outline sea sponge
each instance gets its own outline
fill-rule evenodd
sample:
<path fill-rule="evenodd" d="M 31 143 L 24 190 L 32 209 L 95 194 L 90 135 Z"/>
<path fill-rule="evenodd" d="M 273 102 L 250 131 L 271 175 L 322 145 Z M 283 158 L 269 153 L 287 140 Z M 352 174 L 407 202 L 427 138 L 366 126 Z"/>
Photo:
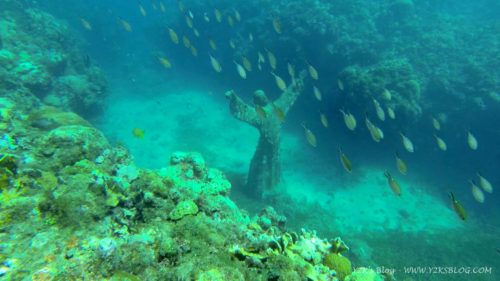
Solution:
<path fill-rule="evenodd" d="M 340 281 L 344 280 L 346 276 L 350 275 L 352 272 L 352 267 L 351 263 L 349 259 L 339 254 L 333 253 L 331 253 L 325 257 L 324 264 L 325 265 L 331 269 L 335 270 Z"/>

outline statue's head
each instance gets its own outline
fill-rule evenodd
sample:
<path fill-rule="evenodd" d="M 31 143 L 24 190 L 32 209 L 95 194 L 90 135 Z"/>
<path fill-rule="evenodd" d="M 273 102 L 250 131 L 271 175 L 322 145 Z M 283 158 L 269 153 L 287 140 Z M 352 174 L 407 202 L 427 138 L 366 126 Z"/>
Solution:
<path fill-rule="evenodd" d="M 269 104 L 269 100 L 264 91 L 259 89 L 260 90 L 256 90 L 253 95 L 253 103 L 256 105 L 263 106 L 267 106 L 265 105 Z"/>

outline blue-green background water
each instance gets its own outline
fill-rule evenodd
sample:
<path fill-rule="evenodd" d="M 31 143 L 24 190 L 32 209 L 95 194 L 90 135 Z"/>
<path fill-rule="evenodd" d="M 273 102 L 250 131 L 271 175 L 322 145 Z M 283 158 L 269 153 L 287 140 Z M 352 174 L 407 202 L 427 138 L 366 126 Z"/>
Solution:
<path fill-rule="evenodd" d="M 245 195 L 243 183 L 258 135 L 252 128 L 234 119 L 230 114 L 223 93 L 232 88 L 249 102 L 254 89 L 264 89 L 270 97 L 277 98 L 278 91 L 267 63 L 260 72 L 256 68 L 257 53 L 269 48 L 278 58 L 277 73 L 287 80 L 286 61 L 293 62 L 298 70 L 305 69 L 308 62 L 319 70 L 319 81 L 306 80 L 305 90 L 287 117 L 284 127 L 282 152 L 284 192 L 291 195 L 291 201 L 271 202 L 289 218 L 290 225 L 311 227 L 326 235 L 344 234 L 351 237 L 352 243 L 359 246 L 366 240 L 374 252 L 371 257 L 382 263 L 410 257 L 413 253 L 400 250 L 401 243 L 421 254 L 416 257 L 443 265 L 466 264 L 473 261 L 480 265 L 498 266 L 500 243 L 493 238 L 498 236 L 500 224 L 498 189 L 488 195 L 482 204 L 473 199 L 468 181 L 479 171 L 496 187 L 500 185 L 500 17 L 499 1 L 282 1 L 230 1 L 184 2 L 187 10 L 180 12 L 176 1 L 163 1 L 167 12 L 161 13 L 158 1 L 108 1 L 40 1 L 26 4 L 40 7 L 67 21 L 93 62 L 102 67 L 109 81 L 109 95 L 104 112 L 91 120 L 114 142 L 123 143 L 130 149 L 140 167 L 159 168 L 167 165 L 170 152 L 177 150 L 199 150 L 211 165 L 223 169 L 233 179 L 233 196 L 240 205 L 254 211 L 268 202 L 260 202 Z M 337 82 L 346 68 L 354 66 L 367 70 L 385 61 L 407 62 L 420 86 L 419 114 L 412 115 L 396 109 L 396 120 L 377 121 L 371 100 L 355 90 L 351 96 L 338 89 Z M 182 44 L 174 45 L 168 37 L 167 26 L 173 29 L 180 35 L 187 35 L 199 51 L 195 58 Z M 461 222 L 452 211 L 448 195 L 452 190 L 469 212 L 469 221 Z M 240 78 L 233 63 L 243 53 L 253 62 L 253 70 L 244 81 Z M 364 113 L 385 132 L 385 138 L 379 143 L 373 143 L 364 125 Z M 382 174 L 387 169 L 400 181 L 403 189 L 403 198 L 393 197 Z M 439 151 L 433 137 L 431 115 L 440 117 L 442 128 L 438 135 L 447 141 L 447 152 Z M 237 9 L 243 19 L 231 28 L 226 21 L 216 23 L 213 8 L 221 10 L 225 16 Z M 357 117 L 358 127 L 353 133 L 347 130 L 338 111 L 346 107 Z M 338 159 L 338 144 L 348 154 L 355 168 L 352 174 L 345 173 Z M 407 176 L 399 175 L 393 161 L 397 150 L 410 168 Z M 308 145 L 301 125 L 304 121 L 318 139 L 317 149 Z M 415 153 L 405 153 L 399 135 L 400 130 L 411 138 L 415 146 Z M 469 128 L 480 142 L 477 152 L 468 148 L 466 138 Z M 192 11 L 199 38 L 186 26 L 185 17 L 188 10 Z M 221 62 L 223 70 L 219 75 L 210 67 L 209 53 Z M 273 31 L 272 20 L 276 15 L 282 21 L 283 33 L 278 35 Z M 165 69 L 156 59 L 160 54 L 172 62 L 172 69 Z M 145 139 L 137 139 L 130 133 L 135 126 L 145 131 Z M 317 102 L 312 92 L 312 84 L 321 89 L 324 100 Z M 325 113 L 331 123 L 328 129 L 319 122 L 319 112 Z M 129 21 L 133 32 L 126 32 L 120 24 L 120 18 Z M 80 17 L 92 23 L 92 31 L 82 27 Z M 217 42 L 217 51 L 210 50 L 208 39 Z M 462 259 L 459 255 L 468 243 L 472 246 Z M 237 49 L 231 49 L 228 41 L 235 38 Z M 202 19 L 204 11 L 212 18 L 208 23 Z M 141 16 L 138 5 L 143 6 L 148 15 Z M 248 33 L 253 33 L 254 42 L 248 40 Z M 363 254 L 358 253 L 356 257 L 363 261 Z M 430 259 L 435 252 L 439 258 Z"/>

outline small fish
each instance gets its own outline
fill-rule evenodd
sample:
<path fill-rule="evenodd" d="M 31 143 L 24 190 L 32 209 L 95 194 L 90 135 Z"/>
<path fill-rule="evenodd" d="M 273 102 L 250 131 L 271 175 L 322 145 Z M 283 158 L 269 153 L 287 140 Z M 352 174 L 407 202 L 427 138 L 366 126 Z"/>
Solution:
<path fill-rule="evenodd" d="M 120 22 L 124 30 L 128 32 L 132 32 L 132 28 L 129 22 L 125 20 L 121 19 L 120 18 Z"/>
<path fill-rule="evenodd" d="M 132 133 L 133 136 L 137 138 L 142 139 L 145 137 L 145 133 L 144 130 L 143 130 L 139 128 L 133 128 Z"/>
<path fill-rule="evenodd" d="M 344 85 L 342 80 L 338 79 L 337 81 L 337 85 L 340 90 L 340 91 L 344 91 Z"/>
<path fill-rule="evenodd" d="M 172 67 L 171 63 L 167 58 L 163 57 L 158 57 L 159 62 L 167 69 L 170 69 Z"/>
<path fill-rule="evenodd" d="M 455 212 L 459 217 L 460 219 L 465 221 L 467 218 L 467 214 L 464 208 L 458 200 L 457 200 L 452 192 L 450 192 L 449 196 L 452 202 L 452 205 Z"/>
<path fill-rule="evenodd" d="M 213 69 L 217 72 L 220 73 L 222 70 L 221 66 L 218 60 L 213 57 L 210 55 L 209 54 L 211 64 Z"/>
<path fill-rule="evenodd" d="M 312 147 L 316 148 L 317 146 L 317 141 L 316 137 L 312 132 L 311 130 L 310 130 L 306 127 L 304 121 L 301 125 L 304 129 L 305 135 L 308 142 Z"/>
<path fill-rule="evenodd" d="M 163 14 L 164 13 L 166 12 L 166 8 L 163 2 L 160 2 L 160 10 Z"/>
<path fill-rule="evenodd" d="M 376 126 L 370 121 L 368 117 L 365 117 L 365 124 L 373 140 L 378 143 L 379 142 L 383 139 L 384 135 L 382 130 Z"/>
<path fill-rule="evenodd" d="M 281 77 L 277 75 L 273 72 L 270 73 L 275 77 L 275 80 L 276 84 L 281 91 L 285 91 L 287 87 L 286 83 L 285 82 Z"/>
<path fill-rule="evenodd" d="M 277 61 L 275 56 L 271 51 L 267 50 L 265 51 L 267 51 L 267 55 L 268 57 L 269 63 L 272 69 L 275 70 L 277 66 Z"/>
<path fill-rule="evenodd" d="M 82 18 L 80 18 L 80 22 L 85 29 L 90 31 L 91 29 L 92 31 L 92 26 L 86 19 Z"/>
<path fill-rule="evenodd" d="M 179 11 L 184 12 L 186 8 L 183 2 L 179 1 L 178 2 L 178 7 Z"/>
<path fill-rule="evenodd" d="M 215 16 L 218 23 L 219 21 L 219 24 L 222 20 L 222 15 L 220 11 L 216 8 L 215 7 L 214 12 Z"/>
<path fill-rule="evenodd" d="M 265 58 L 263 54 L 259 51 L 258 54 L 258 64 L 265 63 Z"/>
<path fill-rule="evenodd" d="M 349 112 L 345 113 L 341 108 L 340 112 L 341 112 L 343 116 L 344 122 L 346 126 L 349 130 L 354 131 L 357 125 L 357 122 L 354 116 Z"/>
<path fill-rule="evenodd" d="M 384 91 L 382 93 L 382 98 L 387 101 L 390 101 L 392 99 L 392 95 L 390 91 L 388 89 L 384 89 Z"/>
<path fill-rule="evenodd" d="M 191 10 L 188 10 L 188 16 L 192 19 L 194 19 L 194 15 Z"/>
<path fill-rule="evenodd" d="M 195 47 L 191 45 L 190 49 L 193 56 L 197 57 L 198 56 L 198 52 L 196 48 Z"/>
<path fill-rule="evenodd" d="M 234 26 L 234 22 L 233 18 L 229 15 L 227 17 L 227 21 L 229 26 L 232 27 Z"/>
<path fill-rule="evenodd" d="M 147 13 L 144 7 L 140 4 L 137 6 L 139 6 L 139 10 L 142 16 L 145 16 L 143 17 L 147 16 Z"/>
<path fill-rule="evenodd" d="M 308 64 L 308 71 L 312 79 L 313 78 L 314 80 L 318 80 L 319 78 L 319 76 L 317 70 L 310 64 Z"/>
<path fill-rule="evenodd" d="M 273 106 L 274 112 L 280 122 L 284 122 L 286 117 L 284 112 L 281 108 L 277 106 L 273 103 Z"/>
<path fill-rule="evenodd" d="M 440 150 L 445 151 L 447 150 L 447 146 L 444 140 L 436 135 L 435 133 L 434 135 L 436 142 L 437 145 Z"/>
<path fill-rule="evenodd" d="M 194 24 L 193 23 L 192 17 L 186 15 L 185 18 L 186 24 L 189 28 L 193 28 Z"/>
<path fill-rule="evenodd" d="M 325 114 L 324 113 L 320 113 L 320 120 L 322 124 L 325 128 L 328 128 L 329 124 L 328 120 Z"/>
<path fill-rule="evenodd" d="M 319 90 L 316 86 L 313 86 L 313 90 L 315 98 L 319 101 L 323 100 L 322 99 L 322 96 L 320 91 Z"/>
<path fill-rule="evenodd" d="M 280 19 L 278 17 L 274 17 L 272 21 L 273 27 L 276 33 L 281 34 L 282 32 L 282 27 Z"/>
<path fill-rule="evenodd" d="M 212 50 L 215 50 L 213 51 L 217 50 L 217 46 L 214 40 L 210 39 L 209 40 L 209 44 Z"/>
<path fill-rule="evenodd" d="M 483 190 L 489 193 L 491 193 L 493 192 L 493 188 L 491 183 L 479 173 L 477 173 L 477 175 L 479 179 L 479 184 Z"/>
<path fill-rule="evenodd" d="M 439 131 L 441 129 L 441 125 L 439 121 L 433 116 L 432 115 L 431 120 L 432 124 L 435 130 Z"/>
<path fill-rule="evenodd" d="M 387 106 L 387 112 L 390 119 L 394 120 L 396 117 L 394 109 L 391 107 Z"/>
<path fill-rule="evenodd" d="M 248 37 L 250 42 L 253 42 L 254 38 L 252 33 L 249 33 Z"/>
<path fill-rule="evenodd" d="M 195 36 L 199 38 L 200 36 L 200 34 L 198 30 L 199 29 L 193 28 L 193 32 Z"/>
<path fill-rule="evenodd" d="M 236 61 L 232 61 L 235 63 L 237 71 L 239 75 L 242 79 L 246 79 L 247 75 L 246 76 L 246 72 L 243 66 L 242 66 L 238 63 Z"/>
<path fill-rule="evenodd" d="M 255 105 L 255 110 L 260 119 L 265 119 L 267 116 L 267 114 L 265 110 L 262 106 L 258 105 Z"/>
<path fill-rule="evenodd" d="M 473 150 L 477 150 L 478 146 L 478 144 L 477 140 L 473 134 L 469 131 L 468 130 L 467 137 L 467 142 L 469 147 Z"/>
<path fill-rule="evenodd" d="M 189 38 L 184 35 L 183 35 L 182 39 L 183 43 L 184 46 L 189 49 L 191 47 L 191 43 L 189 39 Z"/>
<path fill-rule="evenodd" d="M 168 27 L 169 36 L 171 40 L 174 44 L 178 44 L 179 43 L 179 39 L 177 34 L 173 29 L 169 28 Z"/>
<path fill-rule="evenodd" d="M 391 175 L 388 171 L 385 171 L 384 174 L 387 179 L 387 181 L 391 189 L 396 196 L 401 196 L 401 189 L 399 184 Z"/>
<path fill-rule="evenodd" d="M 238 10 L 235 10 L 234 13 L 235 18 L 238 22 L 241 21 L 241 16 Z"/>
<path fill-rule="evenodd" d="M 293 65 L 289 62 L 287 64 L 287 70 L 291 78 L 294 79 L 295 77 L 295 69 Z"/>
<path fill-rule="evenodd" d="M 380 104 L 376 99 L 373 99 L 374 107 L 375 105 L 376 114 L 380 121 L 385 121 L 385 113 Z"/>
<path fill-rule="evenodd" d="M 244 56 L 242 58 L 242 63 L 246 70 L 250 72 L 251 70 L 252 72 L 252 64 L 248 58 Z"/>
<path fill-rule="evenodd" d="M 397 152 L 396 152 L 395 156 L 396 164 L 398 170 L 401 174 L 406 175 L 408 170 L 406 163 L 402 160 Z"/>
<path fill-rule="evenodd" d="M 203 17 L 206 22 L 210 22 L 210 18 L 206 12 L 205 14 L 204 12 Z"/>
<path fill-rule="evenodd" d="M 352 165 L 349 159 L 346 155 L 342 150 L 340 146 L 339 145 L 338 149 L 340 160 L 343 167 L 348 173 L 351 173 L 353 168 L 352 169 Z"/>
<path fill-rule="evenodd" d="M 402 133 L 400 131 L 401 139 L 402 137 L 402 142 L 404 147 L 408 152 L 413 153 L 414 151 L 414 147 L 412 141 Z"/>
<path fill-rule="evenodd" d="M 476 201 L 480 203 L 484 203 L 485 198 L 484 194 L 480 188 L 478 187 L 474 181 L 470 180 L 471 187 L 471 191 L 473 196 Z"/>

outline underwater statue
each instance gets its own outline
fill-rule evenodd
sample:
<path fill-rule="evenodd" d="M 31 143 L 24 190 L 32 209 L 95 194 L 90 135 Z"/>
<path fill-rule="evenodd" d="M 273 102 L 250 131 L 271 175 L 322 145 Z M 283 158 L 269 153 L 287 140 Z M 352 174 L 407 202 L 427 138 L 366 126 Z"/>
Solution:
<path fill-rule="evenodd" d="M 229 105 L 231 113 L 234 117 L 253 126 L 259 130 L 260 135 L 257 147 L 251 162 L 247 178 L 247 190 L 251 195 L 259 198 L 279 184 L 281 179 L 281 167 L 279 158 L 280 150 L 280 133 L 282 125 L 288 112 L 300 94 L 303 88 L 303 74 L 300 78 L 292 79 L 292 83 L 282 93 L 276 100 L 270 101 L 262 89 L 255 91 L 253 95 L 253 106 L 246 103 L 233 91 L 229 91 L 225 94 L 229 101 Z"/>

